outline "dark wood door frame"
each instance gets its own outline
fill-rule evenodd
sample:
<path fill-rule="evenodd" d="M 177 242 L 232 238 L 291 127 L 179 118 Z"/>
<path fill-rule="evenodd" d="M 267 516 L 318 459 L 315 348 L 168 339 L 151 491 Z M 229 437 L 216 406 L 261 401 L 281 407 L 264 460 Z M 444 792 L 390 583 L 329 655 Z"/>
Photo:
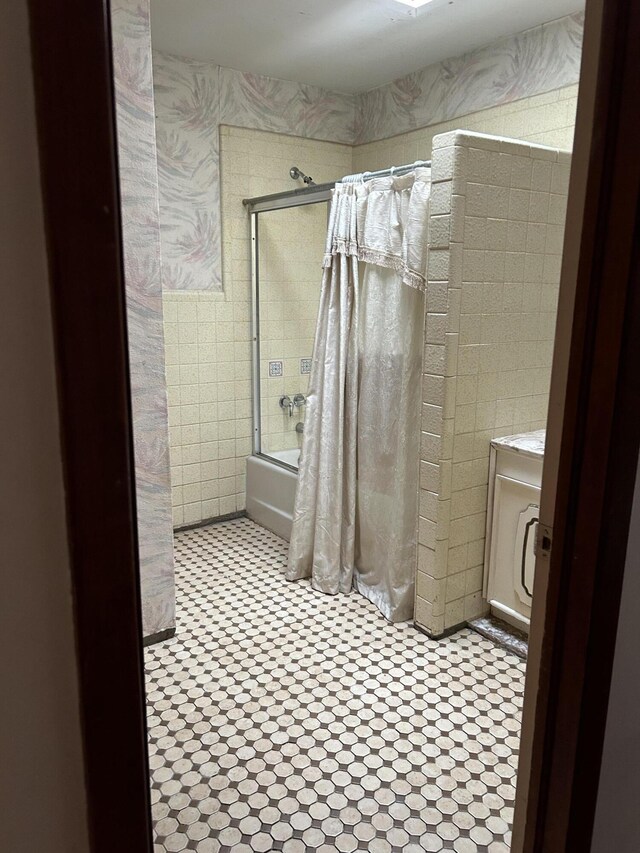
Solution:
<path fill-rule="evenodd" d="M 525 701 L 514 849 L 526 853 L 590 850 L 596 801 L 640 436 L 640 309 L 639 220 L 640 162 L 638 155 L 640 71 L 640 5 L 634 0 L 595 0 L 587 3 L 583 63 L 571 184 L 550 406 L 551 453 L 546 454 L 540 522 L 552 531 L 551 554 L 539 556 L 540 584 L 536 588 Z"/>
<path fill-rule="evenodd" d="M 152 853 L 142 655 L 131 419 L 112 71 L 108 3 L 97 0 L 67 0 L 61 5 L 42 0 L 29 0 L 41 174 L 53 311 L 70 551 L 73 583 L 90 843 L 93 853 Z"/>
<path fill-rule="evenodd" d="M 43 191 L 48 241 L 73 579 L 91 845 L 93 853 L 152 853 L 147 759 L 130 404 L 108 0 L 67 0 L 62 9 L 46 0 L 29 0 Z M 640 302 L 637 245 L 638 156 L 634 147 L 639 130 L 635 99 L 640 83 L 640 7 L 632 0 L 605 0 L 603 27 L 598 14 L 586 17 L 598 50 L 594 127 L 583 216 L 579 271 L 575 283 L 575 315 L 568 368 L 567 399 L 559 456 L 554 536 L 546 593 L 547 619 L 538 625 L 540 670 L 535 705 L 525 721 L 532 734 L 527 769 L 528 794 L 518 818 L 525 853 L 589 850 L 635 469 L 640 441 L 639 381 L 634 368 L 640 357 Z M 601 8 L 602 0 L 587 0 L 588 6 Z"/>

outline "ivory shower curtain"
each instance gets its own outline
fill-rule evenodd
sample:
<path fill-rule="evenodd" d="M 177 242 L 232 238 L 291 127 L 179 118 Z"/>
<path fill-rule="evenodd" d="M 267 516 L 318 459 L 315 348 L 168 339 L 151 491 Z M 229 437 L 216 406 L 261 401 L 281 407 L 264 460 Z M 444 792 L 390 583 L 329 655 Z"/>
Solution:
<path fill-rule="evenodd" d="M 394 622 L 412 618 L 413 608 L 417 529 L 421 383 L 425 277 L 430 170 L 422 167 L 405 176 L 363 180 L 361 175 L 335 186 L 330 213 L 319 310 L 286 578 L 311 577 L 315 589 L 328 593 L 348 592 L 354 586 Z"/>

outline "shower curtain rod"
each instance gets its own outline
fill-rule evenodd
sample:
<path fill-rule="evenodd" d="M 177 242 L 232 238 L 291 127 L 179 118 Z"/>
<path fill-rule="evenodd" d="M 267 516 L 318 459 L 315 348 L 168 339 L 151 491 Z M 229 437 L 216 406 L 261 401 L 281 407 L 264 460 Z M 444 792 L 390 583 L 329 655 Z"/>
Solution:
<path fill-rule="evenodd" d="M 399 166 L 393 166 L 375 171 L 359 173 L 345 176 L 340 180 L 268 195 L 251 198 L 243 199 L 243 205 L 247 207 L 250 213 L 255 213 L 317 203 L 330 200 L 332 191 L 337 183 L 353 181 L 360 178 L 365 181 L 380 177 L 402 175 L 416 168 L 431 167 L 431 161 L 419 160 L 412 163 Z"/>
<path fill-rule="evenodd" d="M 358 179 L 365 181 L 376 178 L 381 177 L 401 175 L 411 171 L 416 168 L 427 167 L 431 167 L 431 161 L 422 160 L 418 160 L 412 163 L 399 166 L 393 166 L 383 169 L 375 171 L 366 171 L 362 173 L 357 173 L 343 177 L 340 182 L 345 182 L 354 181 Z"/>

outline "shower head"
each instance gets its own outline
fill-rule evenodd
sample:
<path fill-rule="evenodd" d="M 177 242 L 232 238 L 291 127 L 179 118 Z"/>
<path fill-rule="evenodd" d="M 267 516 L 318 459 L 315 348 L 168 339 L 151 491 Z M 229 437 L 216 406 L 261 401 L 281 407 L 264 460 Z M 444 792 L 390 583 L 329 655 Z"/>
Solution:
<path fill-rule="evenodd" d="M 307 186 L 312 186 L 316 184 L 311 177 L 305 174 L 296 166 L 292 166 L 289 172 L 291 178 L 295 180 L 302 179 Z"/>

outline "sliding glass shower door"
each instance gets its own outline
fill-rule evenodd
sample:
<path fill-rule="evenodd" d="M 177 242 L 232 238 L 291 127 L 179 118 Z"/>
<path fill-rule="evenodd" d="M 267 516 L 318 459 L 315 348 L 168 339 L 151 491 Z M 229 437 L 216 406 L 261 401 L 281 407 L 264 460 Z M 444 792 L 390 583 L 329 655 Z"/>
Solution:
<path fill-rule="evenodd" d="M 316 199 L 292 206 L 255 209 L 251 211 L 251 218 L 254 339 L 253 378 L 254 452 L 270 458 L 279 464 L 297 468 L 304 426 L 305 404 L 310 370 L 322 274 L 322 261 L 326 238 L 329 193 L 325 191 Z"/>

